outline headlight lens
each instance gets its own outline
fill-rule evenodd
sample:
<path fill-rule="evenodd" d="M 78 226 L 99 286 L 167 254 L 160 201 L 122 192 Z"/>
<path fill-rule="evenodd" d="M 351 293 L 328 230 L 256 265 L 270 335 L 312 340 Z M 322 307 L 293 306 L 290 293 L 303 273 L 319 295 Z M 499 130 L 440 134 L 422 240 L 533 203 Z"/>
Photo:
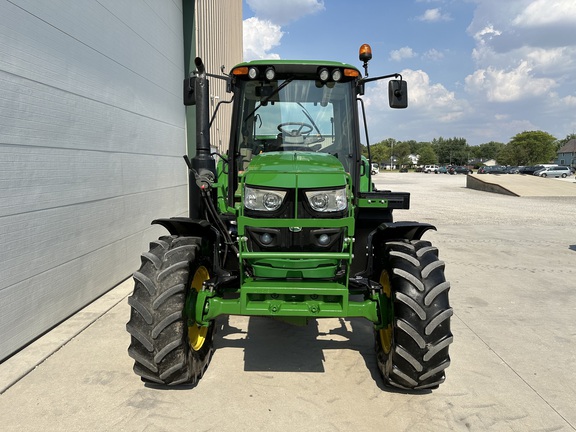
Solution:
<path fill-rule="evenodd" d="M 244 206 L 248 209 L 258 211 L 277 211 L 281 206 L 287 191 L 273 190 L 266 190 L 258 189 L 246 186 L 244 192 Z"/>
<path fill-rule="evenodd" d="M 314 211 L 323 212 L 336 212 L 345 210 L 347 206 L 346 188 L 341 189 L 314 191 L 309 191 L 305 192 L 306 196 L 311 207 Z"/>
<path fill-rule="evenodd" d="M 336 82 L 340 81 L 340 80 L 342 77 L 342 73 L 340 69 L 335 69 L 332 73 L 332 79 Z"/>

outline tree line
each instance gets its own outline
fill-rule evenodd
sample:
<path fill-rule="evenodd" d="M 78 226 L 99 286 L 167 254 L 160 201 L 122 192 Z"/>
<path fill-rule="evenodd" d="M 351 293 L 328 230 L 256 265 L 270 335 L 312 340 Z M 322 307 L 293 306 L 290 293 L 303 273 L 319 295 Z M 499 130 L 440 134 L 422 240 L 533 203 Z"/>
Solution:
<path fill-rule="evenodd" d="M 559 149 L 569 141 L 576 138 L 576 134 L 571 134 L 562 139 L 558 139 L 546 132 L 540 131 L 526 131 L 515 135 L 507 144 L 493 141 L 475 146 L 468 145 L 466 138 L 434 138 L 431 142 L 399 141 L 389 138 L 375 144 L 370 145 L 370 160 L 381 165 L 390 163 L 393 156 L 396 165 L 405 166 L 413 165 L 408 155 L 418 155 L 418 165 L 438 164 L 443 165 L 480 165 L 485 161 L 494 160 L 501 165 L 524 166 L 553 162 Z M 363 154 L 368 157 L 368 148 L 363 146 Z"/>

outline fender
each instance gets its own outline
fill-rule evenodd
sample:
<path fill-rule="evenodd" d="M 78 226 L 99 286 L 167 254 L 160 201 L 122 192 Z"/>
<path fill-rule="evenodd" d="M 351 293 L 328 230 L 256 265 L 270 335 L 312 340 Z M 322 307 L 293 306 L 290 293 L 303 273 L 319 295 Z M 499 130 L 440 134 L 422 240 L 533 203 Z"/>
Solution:
<path fill-rule="evenodd" d="M 378 244 L 381 242 L 396 239 L 419 240 L 425 232 L 431 229 L 436 230 L 435 226 L 430 224 L 410 221 L 404 221 L 400 222 L 385 222 L 381 224 L 373 231 L 369 235 L 369 248 L 374 244 Z"/>
<path fill-rule="evenodd" d="M 384 243 L 393 240 L 420 240 L 423 234 L 429 230 L 437 230 L 435 226 L 430 224 L 410 221 L 403 221 L 401 222 L 386 222 L 382 223 L 375 229 L 368 234 L 366 244 L 366 255 L 365 268 L 356 275 L 360 276 L 368 276 L 373 266 L 373 254 L 375 247 L 378 247 Z"/>
<path fill-rule="evenodd" d="M 203 252 L 207 255 L 212 253 L 212 270 L 217 279 L 217 284 L 225 284 L 235 280 L 237 278 L 229 270 L 226 262 L 232 261 L 226 257 L 221 248 L 222 238 L 221 234 L 216 227 L 206 220 L 202 219 L 195 219 L 184 217 L 174 217 L 172 218 L 165 218 L 153 220 L 151 225 L 160 225 L 167 229 L 171 235 L 187 237 L 199 237 L 203 239 Z M 233 269 L 237 267 L 237 262 L 230 267 Z"/>
<path fill-rule="evenodd" d="M 218 234 L 214 227 L 206 220 L 202 219 L 193 219 L 185 217 L 175 217 L 171 218 L 166 218 L 156 219 L 152 221 L 152 225 L 160 225 L 167 229 L 171 235 L 191 237 L 204 237 L 208 236 L 209 239 L 214 242 L 217 240 Z"/>

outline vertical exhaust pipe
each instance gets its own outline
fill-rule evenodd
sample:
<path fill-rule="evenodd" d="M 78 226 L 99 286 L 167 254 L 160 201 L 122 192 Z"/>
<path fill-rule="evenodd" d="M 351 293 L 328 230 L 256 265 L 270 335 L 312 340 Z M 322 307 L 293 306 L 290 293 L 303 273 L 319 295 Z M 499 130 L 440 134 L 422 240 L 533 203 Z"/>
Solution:
<path fill-rule="evenodd" d="M 189 217 L 193 219 L 204 219 L 205 209 L 201 194 L 201 188 L 204 186 L 209 186 L 214 180 L 216 176 L 215 161 L 211 155 L 210 136 L 209 93 L 209 84 L 204 65 L 201 58 L 197 57 L 195 60 L 196 70 L 195 79 L 189 82 L 194 86 L 193 91 L 196 108 L 196 153 L 191 162 L 191 169 L 189 169 Z"/>

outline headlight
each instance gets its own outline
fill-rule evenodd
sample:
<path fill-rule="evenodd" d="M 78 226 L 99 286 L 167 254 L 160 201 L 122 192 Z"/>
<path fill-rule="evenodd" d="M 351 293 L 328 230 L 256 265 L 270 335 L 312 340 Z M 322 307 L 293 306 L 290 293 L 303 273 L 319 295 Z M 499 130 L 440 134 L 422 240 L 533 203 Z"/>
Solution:
<path fill-rule="evenodd" d="M 281 206 L 287 191 L 273 190 L 266 190 L 258 189 L 247 186 L 245 186 L 244 195 L 244 205 L 248 210 L 263 211 L 273 211 L 278 210 Z"/>
<path fill-rule="evenodd" d="M 342 189 L 314 191 L 309 191 L 305 192 L 306 196 L 311 207 L 314 211 L 323 212 L 336 212 L 345 210 L 347 207 L 346 189 L 342 188 Z"/>

